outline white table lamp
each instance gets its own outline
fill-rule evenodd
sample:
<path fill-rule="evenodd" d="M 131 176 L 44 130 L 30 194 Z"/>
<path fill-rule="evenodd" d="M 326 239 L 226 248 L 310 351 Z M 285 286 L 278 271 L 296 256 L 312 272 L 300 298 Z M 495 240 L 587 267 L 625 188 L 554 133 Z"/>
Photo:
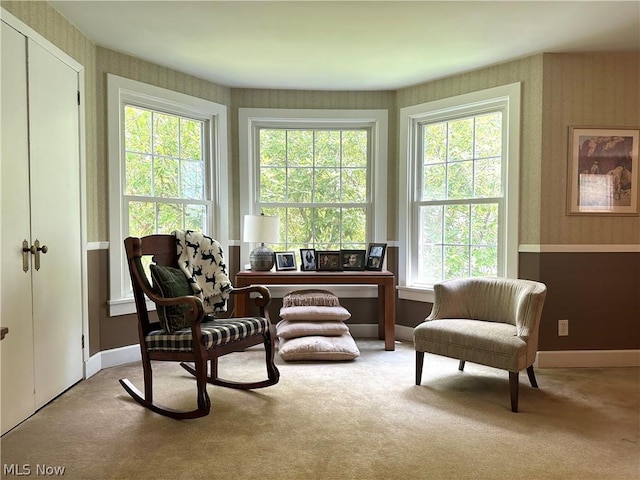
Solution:
<path fill-rule="evenodd" d="M 252 270 L 263 271 L 270 271 L 274 265 L 274 252 L 264 243 L 275 243 L 279 241 L 279 230 L 280 222 L 278 217 L 263 215 L 245 215 L 244 220 L 244 229 L 243 238 L 245 242 L 260 243 L 250 254 L 250 264 Z"/>

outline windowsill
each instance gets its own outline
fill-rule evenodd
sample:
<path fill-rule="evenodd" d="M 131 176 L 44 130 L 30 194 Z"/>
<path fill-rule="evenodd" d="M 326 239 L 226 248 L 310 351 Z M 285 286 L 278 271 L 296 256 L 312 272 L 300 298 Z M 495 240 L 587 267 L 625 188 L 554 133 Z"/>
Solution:
<path fill-rule="evenodd" d="M 114 317 L 123 315 L 136 314 L 136 310 L 135 301 L 132 297 L 114 300 L 110 300 L 107 302 L 109 309 L 109 316 Z M 155 303 L 147 299 L 146 302 L 148 311 L 155 311 L 156 309 Z"/>
<path fill-rule="evenodd" d="M 433 289 L 425 287 L 421 287 L 397 286 L 398 294 L 398 298 L 401 299 L 421 302 L 426 303 L 433 303 L 435 300 L 434 292 Z"/>

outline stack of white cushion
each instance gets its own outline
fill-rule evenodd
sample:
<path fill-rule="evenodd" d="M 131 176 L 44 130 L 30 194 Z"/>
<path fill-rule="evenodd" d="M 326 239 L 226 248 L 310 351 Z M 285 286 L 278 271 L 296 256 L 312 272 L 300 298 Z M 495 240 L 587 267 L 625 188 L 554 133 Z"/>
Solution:
<path fill-rule="evenodd" d="M 337 297 L 330 292 L 323 290 L 299 290 L 285 295 L 280 313 L 282 320 L 276 326 L 276 331 L 279 341 L 279 352 L 284 361 L 329 360 L 351 360 L 357 357 L 360 353 L 349 331 L 348 326 L 343 322 L 352 316 L 348 310 L 341 306 Z"/>

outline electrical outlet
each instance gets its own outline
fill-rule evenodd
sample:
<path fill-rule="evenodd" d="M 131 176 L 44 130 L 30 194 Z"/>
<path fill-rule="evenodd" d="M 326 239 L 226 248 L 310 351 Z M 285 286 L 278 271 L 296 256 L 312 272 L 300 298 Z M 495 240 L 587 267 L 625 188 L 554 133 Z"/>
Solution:
<path fill-rule="evenodd" d="M 568 336 L 569 334 L 569 320 L 567 319 L 561 319 L 563 320 L 558 320 L 558 336 Z"/>

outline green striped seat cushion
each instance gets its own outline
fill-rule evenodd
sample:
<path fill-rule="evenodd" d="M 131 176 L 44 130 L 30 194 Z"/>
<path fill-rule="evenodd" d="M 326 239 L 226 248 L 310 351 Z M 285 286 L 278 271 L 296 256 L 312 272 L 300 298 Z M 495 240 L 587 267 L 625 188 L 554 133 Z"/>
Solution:
<path fill-rule="evenodd" d="M 266 318 L 258 317 L 247 317 L 245 318 L 221 319 L 202 322 L 201 327 L 203 338 L 203 344 L 206 350 L 235 341 L 262 334 L 268 330 L 270 323 Z M 188 352 L 193 350 L 193 342 L 191 328 L 187 327 L 171 333 L 161 330 L 152 331 L 145 338 L 148 351 Z"/>

